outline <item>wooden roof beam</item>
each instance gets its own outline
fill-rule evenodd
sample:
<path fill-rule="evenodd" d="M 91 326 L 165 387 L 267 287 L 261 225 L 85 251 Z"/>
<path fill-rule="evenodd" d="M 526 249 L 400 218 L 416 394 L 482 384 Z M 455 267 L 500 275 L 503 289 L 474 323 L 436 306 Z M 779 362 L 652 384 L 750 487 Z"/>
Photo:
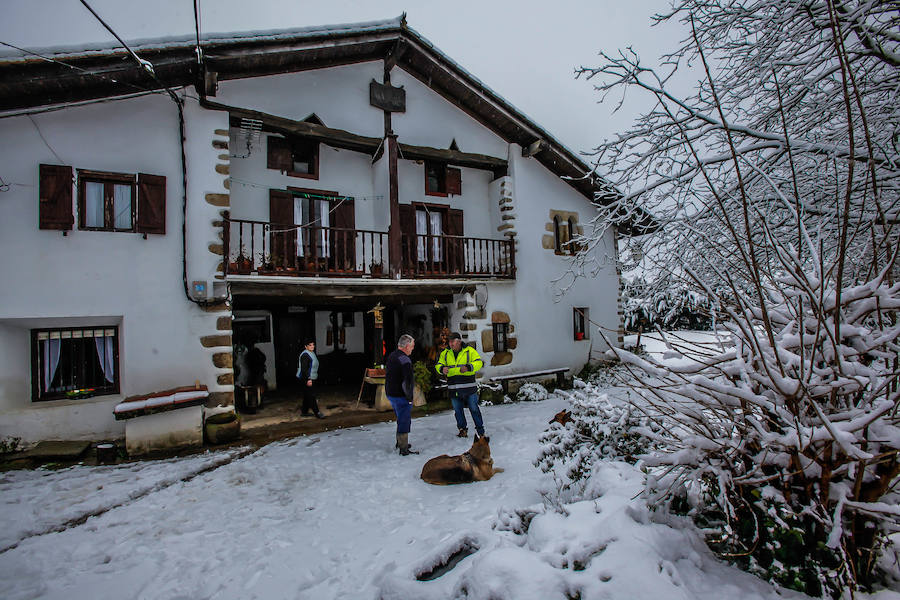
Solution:
<path fill-rule="evenodd" d="M 383 151 L 381 138 L 357 135 L 347 131 L 324 126 L 314 123 L 289 119 L 255 110 L 236 107 L 201 99 L 200 104 L 205 108 L 213 110 L 227 111 L 231 117 L 252 119 L 261 121 L 265 129 L 280 133 L 314 140 L 330 146 L 366 153 L 374 156 Z M 400 144 L 401 158 L 408 160 L 433 160 L 457 166 L 486 170 L 496 173 L 506 171 L 508 164 L 505 159 L 482 154 L 470 153 L 449 149 L 443 149 L 405 144 Z"/>

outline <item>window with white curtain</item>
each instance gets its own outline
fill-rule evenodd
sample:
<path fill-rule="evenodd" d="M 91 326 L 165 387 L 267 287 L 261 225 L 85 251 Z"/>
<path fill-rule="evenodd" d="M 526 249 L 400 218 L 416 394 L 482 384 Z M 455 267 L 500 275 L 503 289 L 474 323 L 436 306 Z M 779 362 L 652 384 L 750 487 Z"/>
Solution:
<path fill-rule="evenodd" d="M 134 175 L 107 174 L 91 172 L 87 173 L 81 172 L 79 176 L 79 208 L 82 213 L 80 222 L 83 229 L 118 231 L 134 231 L 135 203 L 135 179 Z"/>
<path fill-rule="evenodd" d="M 33 401 L 66 399 L 76 399 L 100 395 L 115 394 L 119 392 L 119 374 L 118 327 L 97 327 L 61 328 L 32 330 L 33 371 L 32 375 Z"/>
<path fill-rule="evenodd" d="M 442 253 L 441 238 L 443 230 L 443 218 L 442 213 L 438 210 L 430 210 L 426 208 L 420 208 L 416 210 L 417 261 L 429 261 L 440 262 L 442 259 Z M 430 244 L 430 254 L 429 249 L 428 236 L 432 236 Z"/>
<path fill-rule="evenodd" d="M 311 254 L 311 245 L 314 241 L 316 248 L 316 257 L 330 257 L 329 231 L 330 223 L 330 203 L 329 199 L 311 198 L 297 195 L 294 199 L 294 223 L 301 226 L 297 231 L 297 252 L 300 257 Z"/>

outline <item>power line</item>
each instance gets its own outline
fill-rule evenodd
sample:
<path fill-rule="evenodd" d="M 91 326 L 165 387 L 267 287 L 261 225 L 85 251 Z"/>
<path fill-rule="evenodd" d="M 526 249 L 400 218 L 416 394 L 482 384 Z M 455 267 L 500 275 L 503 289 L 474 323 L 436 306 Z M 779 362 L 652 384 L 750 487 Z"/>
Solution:
<path fill-rule="evenodd" d="M 113 77 L 108 77 L 108 73 L 87 70 L 82 68 L 38 53 L 0 40 L 0 44 L 14 49 L 24 53 L 24 54 L 34 56 L 48 62 L 54 63 L 82 73 L 91 76 L 108 78 L 111 82 L 128 86 L 137 90 L 155 93 L 161 93 L 153 90 L 127 82 L 120 82 Z"/>
<path fill-rule="evenodd" d="M 200 39 L 200 9 L 199 4 L 200 0 L 194 0 L 194 12 L 196 35 L 196 52 L 198 65 L 202 65 L 203 57 Z"/>
<path fill-rule="evenodd" d="M 136 60 L 140 66 L 146 70 L 155 78 L 155 74 L 152 63 L 140 58 L 136 54 L 90 6 L 85 0 L 79 0 L 95 17 L 119 42 L 131 55 Z"/>

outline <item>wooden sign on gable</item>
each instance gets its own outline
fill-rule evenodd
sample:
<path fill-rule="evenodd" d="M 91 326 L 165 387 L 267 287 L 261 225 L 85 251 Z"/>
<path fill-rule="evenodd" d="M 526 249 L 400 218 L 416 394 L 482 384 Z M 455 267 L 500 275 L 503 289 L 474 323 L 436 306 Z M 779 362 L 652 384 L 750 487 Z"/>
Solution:
<path fill-rule="evenodd" d="M 405 112 L 406 104 L 405 89 L 382 84 L 373 79 L 370 84 L 370 104 L 373 106 L 389 112 Z"/>

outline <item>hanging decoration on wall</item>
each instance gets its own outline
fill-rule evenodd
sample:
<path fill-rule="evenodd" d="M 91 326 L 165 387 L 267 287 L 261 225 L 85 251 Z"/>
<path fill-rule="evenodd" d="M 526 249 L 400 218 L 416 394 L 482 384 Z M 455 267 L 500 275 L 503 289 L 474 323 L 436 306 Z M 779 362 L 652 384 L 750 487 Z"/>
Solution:
<path fill-rule="evenodd" d="M 380 301 L 368 312 L 374 314 L 374 320 L 375 328 L 379 329 L 383 327 L 383 312 L 385 308 Z"/>

